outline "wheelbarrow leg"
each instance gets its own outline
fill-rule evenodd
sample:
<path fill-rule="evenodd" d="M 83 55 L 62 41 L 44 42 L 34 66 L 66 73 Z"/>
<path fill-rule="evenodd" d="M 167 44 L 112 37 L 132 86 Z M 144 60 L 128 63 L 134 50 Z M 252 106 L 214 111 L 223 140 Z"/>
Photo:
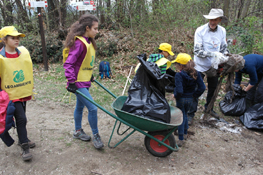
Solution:
<path fill-rule="evenodd" d="M 115 145 L 114 146 L 110 146 L 110 143 L 115 130 L 116 125 L 118 121 L 117 119 L 115 122 L 115 124 L 112 131 L 108 144 L 108 147 L 111 148 L 115 148 L 121 143 L 125 140 L 136 131 L 135 129 L 126 136 L 120 141 Z"/>

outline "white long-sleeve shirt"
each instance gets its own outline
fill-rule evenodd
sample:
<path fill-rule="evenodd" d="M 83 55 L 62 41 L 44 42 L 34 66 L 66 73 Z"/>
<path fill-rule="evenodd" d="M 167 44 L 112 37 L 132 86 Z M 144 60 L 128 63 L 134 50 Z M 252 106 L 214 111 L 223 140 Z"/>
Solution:
<path fill-rule="evenodd" d="M 212 32 L 210 28 L 208 23 L 204 25 L 197 28 L 195 33 L 194 44 L 194 60 L 196 65 L 195 69 L 200 72 L 204 72 L 210 69 L 211 67 L 211 60 L 213 59 L 212 54 L 214 52 L 220 52 L 224 54 L 230 53 L 229 52 L 227 48 L 226 36 L 226 32 L 225 28 L 219 25 L 218 25 L 216 30 Z"/>

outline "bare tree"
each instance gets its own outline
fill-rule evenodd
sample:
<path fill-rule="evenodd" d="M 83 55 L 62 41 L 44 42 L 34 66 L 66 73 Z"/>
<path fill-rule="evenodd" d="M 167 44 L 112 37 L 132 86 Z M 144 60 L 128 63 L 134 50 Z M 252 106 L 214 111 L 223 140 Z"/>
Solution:
<path fill-rule="evenodd" d="M 25 29 L 28 31 L 31 31 L 33 28 L 31 21 L 30 21 L 26 11 L 26 9 L 24 9 L 22 2 L 19 0 L 15 0 L 16 4 L 18 8 L 18 19 L 22 20 L 21 21 L 21 23 L 20 23 L 23 27 Z"/>
<path fill-rule="evenodd" d="M 0 6 L 1 10 L 4 23 L 5 26 L 12 25 L 13 25 L 14 21 L 12 13 L 13 8 L 13 4 L 12 4 L 11 0 L 1 0 L 0 2 Z"/>
<path fill-rule="evenodd" d="M 223 8 L 224 14 L 228 19 L 230 19 L 229 12 L 229 10 L 230 0 L 224 0 L 224 4 Z M 226 27 L 228 24 L 228 22 L 226 22 Z"/>

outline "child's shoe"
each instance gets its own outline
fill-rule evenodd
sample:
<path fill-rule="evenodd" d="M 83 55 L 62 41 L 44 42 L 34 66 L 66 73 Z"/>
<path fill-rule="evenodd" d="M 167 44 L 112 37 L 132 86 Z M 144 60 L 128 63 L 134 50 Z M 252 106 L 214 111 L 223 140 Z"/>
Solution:
<path fill-rule="evenodd" d="M 28 161 L 32 159 L 33 156 L 32 155 L 29 151 L 29 144 L 27 143 L 23 143 L 22 145 L 21 143 L 22 152 L 23 150 L 22 154 L 22 158 L 24 161 Z"/>
<path fill-rule="evenodd" d="M 183 140 L 179 140 L 177 144 L 179 146 L 177 147 L 182 147 L 184 145 L 185 141 Z"/>

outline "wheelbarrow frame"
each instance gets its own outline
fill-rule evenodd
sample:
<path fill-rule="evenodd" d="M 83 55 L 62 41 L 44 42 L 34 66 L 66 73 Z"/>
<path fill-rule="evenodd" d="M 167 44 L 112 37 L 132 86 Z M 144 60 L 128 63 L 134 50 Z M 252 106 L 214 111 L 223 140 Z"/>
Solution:
<path fill-rule="evenodd" d="M 133 125 L 122 119 L 116 115 L 113 114 L 97 103 L 91 99 L 81 92 L 77 90 L 76 93 L 77 93 L 81 95 L 86 99 L 90 101 L 91 103 L 95 105 L 103 111 L 115 119 L 115 123 L 113 129 L 108 143 L 108 147 L 112 148 L 116 148 L 118 145 L 124 141 L 136 131 L 137 131 L 150 138 L 159 143 L 159 146 L 162 145 L 173 151 L 178 151 L 178 146 L 175 142 L 175 148 L 172 147 L 164 143 L 167 138 L 174 133 L 174 132 L 178 127 L 179 126 L 174 126 L 174 128 L 169 130 L 168 134 L 164 137 L 162 141 L 159 140 L 151 135 L 147 133 L 141 129 Z M 118 123 L 119 121 L 119 124 L 116 132 L 117 132 L 118 135 L 123 135 L 128 131 L 131 129 L 133 129 L 132 131 L 116 144 L 113 146 L 110 145 L 110 144 L 116 127 Z M 118 97 L 115 95 L 96 80 L 94 80 L 97 84 L 111 95 L 116 99 Z M 120 128 L 122 123 L 130 127 L 121 133 L 120 132 Z M 160 122 L 154 121 L 155 122 L 159 123 Z M 163 122 L 162 124 L 164 124 Z"/>

